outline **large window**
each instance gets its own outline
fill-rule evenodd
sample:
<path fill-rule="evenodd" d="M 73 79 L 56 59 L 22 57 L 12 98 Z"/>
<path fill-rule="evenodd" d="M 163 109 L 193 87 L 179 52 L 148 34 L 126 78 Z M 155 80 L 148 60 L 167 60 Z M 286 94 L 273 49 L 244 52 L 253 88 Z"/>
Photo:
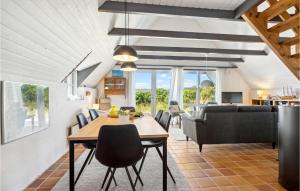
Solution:
<path fill-rule="evenodd" d="M 169 96 L 170 92 L 171 80 L 171 70 L 138 70 L 135 75 L 136 102 L 136 110 L 146 113 L 150 113 L 153 115 L 155 115 L 157 111 L 161 109 L 167 112 L 168 108 Z"/>
<path fill-rule="evenodd" d="M 161 110 L 166 111 L 168 110 L 168 106 L 170 90 L 171 80 L 171 71 L 167 70 L 165 71 L 156 71 L 156 112 L 161 109 Z"/>
<path fill-rule="evenodd" d="M 183 74 L 183 104 L 184 110 L 188 111 L 193 109 L 194 106 L 198 106 L 198 105 L 210 103 L 215 101 L 216 78 L 216 74 L 215 71 L 203 71 L 189 70 L 185 70 Z"/>
<path fill-rule="evenodd" d="M 136 96 L 136 107 L 137 111 L 145 112 L 146 113 L 150 113 L 151 111 L 152 94 L 151 91 L 152 93 L 151 87 L 152 89 L 152 75 L 151 71 L 137 71 L 135 75 L 136 83 L 135 82 Z"/>
<path fill-rule="evenodd" d="M 197 96 L 198 78 L 198 72 L 196 71 L 185 71 L 183 75 L 183 104 L 184 110 L 189 110 L 189 108 L 195 105 L 196 105 Z"/>

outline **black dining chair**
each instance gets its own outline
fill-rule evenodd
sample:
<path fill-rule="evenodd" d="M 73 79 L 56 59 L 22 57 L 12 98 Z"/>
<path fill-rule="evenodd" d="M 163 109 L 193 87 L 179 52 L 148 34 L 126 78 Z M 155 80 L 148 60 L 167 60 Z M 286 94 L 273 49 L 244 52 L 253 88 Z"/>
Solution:
<path fill-rule="evenodd" d="M 103 188 L 110 172 L 112 171 L 107 183 L 105 190 L 109 189 L 112 179 L 115 173 L 117 168 L 125 168 L 126 172 L 132 188 L 132 190 L 136 190 L 134 184 L 128 169 L 131 165 L 137 177 L 143 186 L 142 181 L 135 166 L 136 163 L 142 158 L 144 154 L 143 149 L 137 129 L 135 125 L 131 124 L 127 124 L 125 125 L 105 125 L 100 128 L 96 150 L 96 159 L 102 164 L 108 167 L 104 180 L 102 184 L 101 189 Z"/>
<path fill-rule="evenodd" d="M 98 112 L 94 109 L 89 109 L 89 111 L 90 117 L 92 121 L 99 117 L 99 116 Z"/>
<path fill-rule="evenodd" d="M 142 169 L 143 165 L 143 164 L 147 154 L 149 148 L 155 148 L 158 153 L 162 161 L 163 159 L 163 157 L 161 152 L 159 148 L 163 146 L 163 142 L 161 141 L 142 141 L 142 144 L 145 151 L 138 171 L 139 175 Z M 159 123 L 167 132 L 169 131 L 169 127 L 171 118 L 171 116 L 168 112 L 164 112 L 161 117 L 159 121 Z M 176 182 L 168 166 L 167 165 L 167 170 L 173 181 L 176 185 Z M 134 185 L 137 183 L 137 179 L 136 178 Z"/>
<path fill-rule="evenodd" d="M 89 109 L 90 118 L 92 121 L 99 117 L 99 116 L 98 112 L 94 109 Z M 95 149 L 94 149 L 89 161 L 88 164 L 90 164 L 95 155 Z"/>
<path fill-rule="evenodd" d="M 86 149 L 90 149 L 90 150 L 87 157 L 84 162 L 75 180 L 75 184 L 76 184 L 80 177 L 84 169 L 88 162 L 89 165 L 92 159 L 95 154 L 96 143 L 83 143 L 83 145 Z M 87 125 L 88 123 L 88 121 L 83 113 L 80 113 L 76 115 L 77 120 L 79 128 L 80 129 Z M 115 185 L 117 185 L 116 182 L 115 178 L 113 177 Z"/>
<path fill-rule="evenodd" d="M 95 148 L 96 148 L 96 143 L 84 143 L 83 145 L 85 148 L 90 150 L 87 157 L 84 162 L 81 168 L 77 177 L 76 176 L 75 184 L 76 184 L 84 169 L 91 157 L 93 153 Z M 83 113 L 80 113 L 76 115 L 77 120 L 79 128 L 80 129 L 87 125 L 88 123 L 88 121 Z"/>
<path fill-rule="evenodd" d="M 159 110 L 156 115 L 155 118 L 155 119 L 158 123 L 163 113 L 163 110 Z"/>
<path fill-rule="evenodd" d="M 129 106 L 123 106 L 119 108 L 121 109 L 119 110 L 126 111 L 127 110 L 131 112 L 135 112 L 135 110 L 136 112 L 135 107 Z"/>

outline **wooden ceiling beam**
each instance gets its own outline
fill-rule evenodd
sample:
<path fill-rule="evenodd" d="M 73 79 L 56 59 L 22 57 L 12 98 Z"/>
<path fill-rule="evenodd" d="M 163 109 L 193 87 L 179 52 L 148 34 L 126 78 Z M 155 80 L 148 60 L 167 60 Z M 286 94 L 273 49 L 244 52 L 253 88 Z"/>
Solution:
<path fill-rule="evenodd" d="M 208 71 L 214 71 L 211 69 L 218 68 L 238 68 L 238 67 L 234 65 L 226 66 L 221 66 L 215 65 L 217 66 L 202 66 L 200 65 L 196 66 L 198 65 L 181 64 L 177 65 L 179 64 L 146 64 L 136 63 L 137 67 L 140 68 L 146 67 L 148 68 L 155 67 L 159 67 L 161 69 L 163 67 L 180 67 L 197 68 L 202 68 Z M 118 63 L 115 65 L 120 66 L 121 66 L 121 63 Z"/>
<path fill-rule="evenodd" d="M 209 62 L 243 62 L 245 61 L 241 58 L 237 58 L 219 57 L 200 57 L 182 56 L 174 56 L 156 55 L 138 55 L 139 59 L 146 59 L 157 60 L 155 59 L 162 60 L 183 60 L 206 61 L 206 60 Z"/>
<path fill-rule="evenodd" d="M 239 6 L 235 11 L 235 18 L 239 18 L 246 12 L 251 8 L 262 2 L 262 0 L 247 0 Z"/>
<path fill-rule="evenodd" d="M 129 34 L 132 36 L 151 37 L 168 38 L 189 39 L 215 40 L 224 41 L 239 42 L 258 43 L 263 42 L 261 38 L 259 36 L 247 35 L 224 34 L 214 33 L 202 33 L 192 32 L 172 31 L 154 30 L 144 29 L 129 29 Z M 124 35 L 125 28 L 113 28 L 108 34 L 108 35 L 115 36 L 120 36 Z"/>
<path fill-rule="evenodd" d="M 175 47 L 155 46 L 139 46 L 141 45 L 135 46 L 134 45 L 130 47 L 133 47 L 136 51 L 145 52 L 174 52 L 181 53 L 185 52 L 194 53 L 206 53 L 223 54 L 242 55 L 259 55 L 264 56 L 268 55 L 266 51 L 262 50 L 255 50 L 235 49 L 227 49 L 209 48 L 205 48 L 185 47 Z M 119 46 L 115 47 L 118 48 Z"/>
<path fill-rule="evenodd" d="M 172 6 L 160 5 L 140 3 L 134 3 L 128 2 L 127 7 L 128 11 L 133 14 L 147 14 L 145 15 L 151 14 L 169 16 L 197 17 L 208 18 L 214 18 L 227 20 L 234 21 L 238 21 L 245 22 L 241 17 L 237 16 L 240 15 L 253 3 L 260 0 L 248 0 L 235 10 L 224 10 L 214 9 L 198 8 L 186 7 Z M 119 13 L 124 13 L 124 3 L 115 1 L 106 1 L 98 7 L 98 12 Z M 279 18 L 275 18 L 271 21 L 277 22 Z"/>

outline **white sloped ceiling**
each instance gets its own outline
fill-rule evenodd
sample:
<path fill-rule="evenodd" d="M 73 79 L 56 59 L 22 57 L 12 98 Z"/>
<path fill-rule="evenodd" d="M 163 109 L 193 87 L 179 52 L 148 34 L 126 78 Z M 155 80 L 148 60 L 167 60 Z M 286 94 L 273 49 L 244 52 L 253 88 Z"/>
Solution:
<path fill-rule="evenodd" d="M 124 21 L 123 14 L 103 13 L 98 12 L 98 8 L 105 0 L 28 0 L 24 1 L 16 0 L 2 0 L 1 5 L 1 62 L 2 74 L 16 74 L 44 80 L 49 80 L 59 83 L 65 75 L 91 51 L 94 52 L 87 58 L 79 69 L 101 62 L 100 66 L 83 82 L 88 86 L 94 86 L 116 63 L 112 58 L 113 50 L 117 44 L 123 43 L 122 38 L 106 35 L 112 27 L 124 27 Z M 203 32 L 257 35 L 246 22 L 228 21 L 219 19 L 172 17 L 167 17 L 151 15 L 141 15 L 130 15 L 130 27 L 134 28 L 196 32 Z M 247 56 L 244 63 L 235 64 L 248 82 L 254 88 L 262 87 L 262 81 L 267 82 L 269 88 L 276 86 L 284 80 L 286 84 L 299 82 L 271 52 L 268 56 Z M 199 40 L 193 40 L 135 37 L 131 37 L 131 43 L 137 45 L 169 46 L 225 48 L 269 50 L 265 43 L 245 43 Z M 175 6 L 196 7 L 222 9 L 233 10 L 241 4 L 244 0 L 200 0 L 133 0 L 128 2 L 156 4 Z M 161 63 L 176 63 L 180 65 L 182 61 L 141 60 L 136 63 Z M 148 53 L 143 54 L 178 55 L 187 56 L 203 56 L 203 54 L 179 53 Z M 184 64 L 198 65 L 204 63 L 193 61 L 184 61 Z M 222 65 L 227 66 L 235 63 L 215 63 L 211 65 Z M 241 57 L 237 55 L 214 55 L 212 56 Z"/>

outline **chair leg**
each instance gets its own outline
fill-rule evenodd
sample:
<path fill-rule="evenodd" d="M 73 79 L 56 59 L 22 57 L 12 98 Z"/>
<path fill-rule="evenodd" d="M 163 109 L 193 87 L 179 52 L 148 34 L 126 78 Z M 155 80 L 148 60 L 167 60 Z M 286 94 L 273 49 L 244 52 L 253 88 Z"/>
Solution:
<path fill-rule="evenodd" d="M 77 176 L 74 184 L 76 184 L 80 177 L 84 169 L 92 154 L 94 150 L 95 149 L 91 149 L 89 153 L 88 154 L 87 158 L 85 159 L 84 163 L 81 168 L 78 175 Z"/>
<path fill-rule="evenodd" d="M 272 149 L 275 149 L 276 145 L 276 143 L 274 142 L 272 142 Z"/>
<path fill-rule="evenodd" d="M 132 165 L 133 169 L 136 174 L 136 175 L 140 182 L 142 186 L 144 186 L 143 182 L 137 170 L 135 165 Z M 134 186 L 136 185 L 135 183 Z"/>
<path fill-rule="evenodd" d="M 187 135 L 186 137 L 186 141 L 188 142 L 189 141 L 189 137 Z"/>
<path fill-rule="evenodd" d="M 167 170 L 172 179 L 175 184 L 176 184 L 176 182 L 168 166 L 167 165 Z M 155 147 L 162 161 L 163 157 L 162 154 L 158 147 Z"/>
<path fill-rule="evenodd" d="M 111 168 L 109 167 L 106 172 L 103 182 L 101 186 L 101 188 L 102 190 L 104 186 L 108 176 L 111 170 Z"/>
<path fill-rule="evenodd" d="M 105 173 L 105 177 L 102 184 L 101 188 L 102 190 L 106 182 L 107 178 L 110 172 L 111 174 L 112 172 L 112 171 L 110 167 L 107 169 L 106 175 Z M 117 186 L 117 184 L 114 176 L 113 175 L 113 180 L 116 186 Z"/>
<path fill-rule="evenodd" d="M 132 179 L 129 172 L 127 167 L 125 167 L 126 172 L 128 177 L 133 191 L 135 191 L 135 187 L 132 181 Z"/>
<path fill-rule="evenodd" d="M 88 163 L 88 166 L 90 164 L 95 155 L 96 149 L 94 149 L 94 151 Z"/>
<path fill-rule="evenodd" d="M 105 191 L 108 191 L 109 188 L 112 180 L 114 176 L 116 169 L 115 167 L 112 171 L 111 175 L 110 176 L 109 180 L 105 189 Z"/>
<path fill-rule="evenodd" d="M 148 151 L 148 147 L 147 149 L 146 147 L 144 155 L 141 162 L 138 172 L 139 176 L 141 171 L 141 170 L 144 163 L 144 161 L 146 157 Z M 137 177 L 134 183 L 134 187 L 136 184 L 138 179 Z"/>

